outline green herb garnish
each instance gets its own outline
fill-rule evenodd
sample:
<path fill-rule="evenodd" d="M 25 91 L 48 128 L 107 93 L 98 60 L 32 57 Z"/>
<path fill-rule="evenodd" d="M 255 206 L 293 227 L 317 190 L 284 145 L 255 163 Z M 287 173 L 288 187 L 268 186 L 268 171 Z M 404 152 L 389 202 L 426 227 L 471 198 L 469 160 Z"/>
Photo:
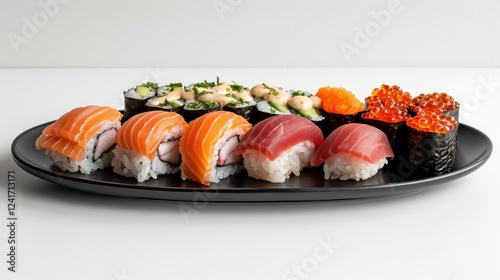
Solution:
<path fill-rule="evenodd" d="M 233 81 L 233 84 L 230 85 L 231 89 L 233 90 L 241 93 L 242 92 L 246 89 L 245 88 L 243 85 L 240 85 Z"/>
<path fill-rule="evenodd" d="M 164 102 L 157 105 L 159 107 L 163 107 L 161 108 L 168 107 L 177 108 L 181 106 L 180 104 L 174 101 L 170 102 L 172 101 L 165 100 Z"/>
<path fill-rule="evenodd" d="M 146 87 L 152 89 L 156 89 L 154 90 L 158 89 L 158 85 L 157 83 L 147 82 L 148 83 L 144 83 L 136 87 Z"/>
<path fill-rule="evenodd" d="M 213 82 L 209 82 L 205 80 L 203 82 L 197 83 L 194 85 L 195 87 L 210 88 L 215 86 L 215 83 Z"/>
<path fill-rule="evenodd" d="M 312 95 L 304 91 L 298 90 L 291 92 L 291 96 L 293 97 L 294 96 L 310 96 Z"/>
<path fill-rule="evenodd" d="M 270 94 L 274 95 L 278 95 L 279 94 L 277 90 L 268 86 L 264 83 L 261 84 L 266 88 L 270 90 Z"/>
<path fill-rule="evenodd" d="M 192 102 L 188 104 L 187 103 L 187 108 L 192 109 L 214 109 L 218 108 L 218 104 L 219 103 L 215 102 L 197 101 L 196 102 Z"/>

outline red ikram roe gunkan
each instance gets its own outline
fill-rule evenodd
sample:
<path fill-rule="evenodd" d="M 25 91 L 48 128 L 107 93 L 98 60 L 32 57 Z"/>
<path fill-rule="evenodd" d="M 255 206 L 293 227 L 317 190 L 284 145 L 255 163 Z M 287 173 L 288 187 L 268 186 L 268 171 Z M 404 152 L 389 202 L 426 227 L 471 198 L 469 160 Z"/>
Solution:
<path fill-rule="evenodd" d="M 326 137 L 337 128 L 344 124 L 356 122 L 359 120 L 360 114 L 365 110 L 365 105 L 359 100 L 356 97 L 351 91 L 341 87 L 321 87 L 315 95 L 321 99 L 322 114 L 325 118 L 322 125 L 322 131 L 324 136 Z"/>
<path fill-rule="evenodd" d="M 407 120 L 406 123 L 408 127 L 408 159 L 411 164 L 419 170 L 426 173 L 437 174 L 450 171 L 454 163 L 457 149 L 457 136 L 459 123 L 451 116 L 442 115 L 441 110 L 431 111 L 427 111 L 421 110 L 416 116 Z"/>
<path fill-rule="evenodd" d="M 410 112 L 414 115 L 423 110 L 426 111 L 435 111 L 439 110 L 443 112 L 444 115 L 448 115 L 454 117 L 455 120 L 459 121 L 459 110 L 460 104 L 451 96 L 444 92 L 440 93 L 435 92 L 431 94 L 421 94 L 416 97 L 412 99 L 412 103 L 410 107 Z"/>
<path fill-rule="evenodd" d="M 367 105 L 367 111 L 361 115 L 361 122 L 374 126 L 383 131 L 388 138 L 392 148 L 396 154 L 400 153 L 405 145 L 404 141 L 406 132 L 405 129 L 405 121 L 410 118 L 410 114 L 408 113 L 407 109 L 411 104 L 412 99 L 410 93 L 402 91 L 400 87 L 396 85 L 390 87 L 384 83 L 380 88 L 376 88 L 372 91 L 372 95 L 366 98 L 365 101 Z"/>

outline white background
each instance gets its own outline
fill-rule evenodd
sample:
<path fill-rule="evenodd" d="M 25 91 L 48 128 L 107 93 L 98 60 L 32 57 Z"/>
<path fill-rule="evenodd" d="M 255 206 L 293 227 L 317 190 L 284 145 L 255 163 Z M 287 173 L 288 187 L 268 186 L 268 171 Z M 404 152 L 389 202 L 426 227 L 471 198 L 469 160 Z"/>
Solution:
<path fill-rule="evenodd" d="M 1 0 L 0 5 L 0 67 L 142 67 L 158 65 L 164 67 L 262 67 L 374 66 L 415 66 L 448 67 L 461 66 L 484 67 L 499 66 L 500 32 L 500 1 L 478 1 L 459 0 L 454 2 L 425 0 L 328 1 L 282 0 L 275 1 L 255 0 L 212 0 L 170 1 L 148 0 L 138 1 L 56 0 L 21 1 Z M 341 49 L 342 44 L 352 45 L 358 51 L 346 56 Z"/>
<path fill-rule="evenodd" d="M 1 0 L 0 5 L 0 67 L 21 69 L 0 69 L 0 84 L 2 88 L 2 136 L 0 140 L 0 214 L 0 255 L 0 279 L 102 279 L 111 280 L 176 279 L 282 279 L 289 270 L 311 259 L 322 240 L 333 240 L 338 246 L 306 276 L 310 279 L 430 279 L 443 280 L 498 279 L 500 254 L 499 183 L 495 176 L 500 159 L 495 152 L 487 163 L 477 171 L 457 181 L 439 185 L 430 191 L 405 197 L 375 200 L 276 205 L 209 205 L 188 218 L 179 211 L 179 203 L 107 197 L 78 192 L 48 183 L 21 170 L 11 159 L 10 144 L 19 133 L 38 124 L 54 119 L 74 107 L 90 104 L 98 104 L 122 107 L 121 91 L 146 80 L 160 82 L 190 82 L 219 77 L 249 85 L 264 81 L 289 88 L 301 88 L 313 92 L 323 85 L 344 86 L 363 98 L 382 83 L 397 84 L 413 94 L 436 91 L 447 91 L 463 104 L 462 122 L 484 131 L 496 145 L 500 138 L 495 120 L 500 93 L 499 18 L 500 3 L 493 1 L 399 1 L 398 9 L 382 26 L 372 15 L 388 9 L 389 1 L 249 1 L 245 0 L 141 1 L 21 1 Z M 17 171 L 18 226 L 18 274 L 8 273 L 6 260 L 7 238 L 6 218 L 7 206 L 6 175 L 8 170 Z M 358 48 L 357 54 L 345 55 L 340 47 L 343 43 Z M 361 32 L 366 33 L 367 27 L 373 32 L 363 44 Z M 20 43 L 12 44 L 13 35 Z"/>
<path fill-rule="evenodd" d="M 342 85 L 363 98 L 382 82 L 397 84 L 414 94 L 436 90 L 448 92 L 462 102 L 461 121 L 484 131 L 496 145 L 500 136 L 495 122 L 500 93 L 500 69 L 352 68 L 265 69 L 261 68 L 231 69 L 149 69 L 21 69 L 0 71 L 0 80 L 5 93 L 2 101 L 8 104 L 1 113 L 4 118 L 0 154 L 3 178 L 0 182 L 0 210 L 7 219 L 6 174 L 9 169 L 17 172 L 18 226 L 18 274 L 8 273 L 5 261 L 0 266 L 0 275 L 9 277 L 1 279 L 97 279 L 109 280 L 176 279 L 298 279 L 285 273 L 295 267 L 310 262 L 321 240 L 330 240 L 339 246 L 307 274 L 308 279 L 422 279 L 442 280 L 496 279 L 500 273 L 498 262 L 500 255 L 499 184 L 497 175 L 500 159 L 496 152 L 480 170 L 458 180 L 437 185 L 429 191 L 404 197 L 358 201 L 269 205 L 207 205 L 183 215 L 179 203 L 107 197 L 79 192 L 53 185 L 26 173 L 16 166 L 11 157 L 9 149 L 13 139 L 24 130 L 56 118 L 74 107 L 91 104 L 102 104 L 123 108 L 122 91 L 135 84 L 158 77 L 161 82 L 180 81 L 187 83 L 217 76 L 249 85 L 263 82 L 314 91 L 322 85 Z M 7 229 L 4 225 L 0 229 L 0 253 L 5 256 Z"/>

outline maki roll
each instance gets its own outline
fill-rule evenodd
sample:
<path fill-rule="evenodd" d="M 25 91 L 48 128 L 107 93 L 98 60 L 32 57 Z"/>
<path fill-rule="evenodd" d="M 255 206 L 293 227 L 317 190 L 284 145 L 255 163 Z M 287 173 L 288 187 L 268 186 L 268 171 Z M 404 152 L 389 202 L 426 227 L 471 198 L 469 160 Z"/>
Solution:
<path fill-rule="evenodd" d="M 416 168 L 426 173 L 435 174 L 439 174 L 450 171 L 454 163 L 457 147 L 458 122 L 451 116 L 445 116 L 439 113 L 441 112 L 421 111 L 414 117 L 409 119 L 406 123 L 409 127 L 408 136 L 408 160 Z"/>
<path fill-rule="evenodd" d="M 231 112 L 223 111 L 217 111 L 208 113 L 190 122 L 183 137 L 181 138 L 180 147 L 182 160 L 181 167 L 181 178 L 184 180 L 189 179 L 200 183 L 204 185 L 210 185 L 211 182 L 217 183 L 221 180 L 241 170 L 242 168 L 242 157 L 235 154 L 234 150 L 238 144 L 241 136 L 245 134 L 251 127 L 251 124 L 242 117 Z"/>
<path fill-rule="evenodd" d="M 65 171 L 89 174 L 94 171 L 108 167 L 113 156 L 111 149 L 115 144 L 115 137 L 121 125 L 122 114 L 117 110 L 113 108 L 105 106 L 87 106 L 73 109 L 62 116 L 55 122 L 46 127 L 36 141 L 36 148 L 40 150 L 46 150 L 46 154 L 49 155 L 55 166 Z"/>
<path fill-rule="evenodd" d="M 369 125 L 357 123 L 350 123 L 341 126 L 336 129 L 327 137 L 323 143 L 315 153 L 311 161 L 311 166 L 319 166 L 324 163 L 323 167 L 325 179 L 335 179 L 346 180 L 350 179 L 358 181 L 367 179 L 375 175 L 388 162 L 387 158 L 392 158 L 394 155 L 386 135 L 381 130 Z"/>
<path fill-rule="evenodd" d="M 151 98 L 156 95 L 156 90 L 159 88 L 157 83 L 148 82 L 143 84 L 139 85 L 124 92 L 124 112 L 123 121 L 127 120 L 134 115 L 143 112 L 147 111 L 146 105 L 147 101 Z"/>
<path fill-rule="evenodd" d="M 182 114 L 184 118 L 187 122 L 190 122 L 195 119 L 202 116 L 207 113 L 217 111 L 221 110 L 220 109 L 220 104 L 216 102 L 196 101 L 187 101 L 184 105 L 183 107 Z"/>
<path fill-rule="evenodd" d="M 233 81 L 233 83 L 229 85 L 232 90 L 224 95 L 227 97 L 232 99 L 223 106 L 223 110 L 229 111 L 241 116 L 245 118 L 249 122 L 252 120 L 257 103 L 254 99 L 248 88 L 238 84 Z"/>
<path fill-rule="evenodd" d="M 362 101 L 358 100 L 353 93 L 341 87 L 340 88 L 334 87 L 321 87 L 315 95 L 321 100 L 322 115 L 325 117 L 322 126 L 323 135 L 326 137 L 337 128 L 344 124 L 356 122 L 359 120 L 360 114 L 364 111 L 365 107 Z"/>
<path fill-rule="evenodd" d="M 255 86 L 251 88 L 250 93 L 256 97 L 257 102 L 254 120 L 253 123 L 257 123 L 269 117 L 277 115 L 283 115 L 292 114 L 288 105 L 288 100 L 291 99 L 291 94 L 281 88 L 272 86 L 262 83 Z"/>
<path fill-rule="evenodd" d="M 194 100 L 194 94 L 190 92 L 186 92 L 183 87 L 181 83 L 171 83 L 171 84 L 159 87 L 157 90 L 157 97 L 150 98 L 147 102 L 146 105 L 148 111 L 156 110 L 160 110 L 172 112 L 181 113 L 186 100 Z"/>
<path fill-rule="evenodd" d="M 445 93 L 439 93 L 435 92 L 431 94 L 421 94 L 414 98 L 412 100 L 410 108 L 411 113 L 415 115 L 420 111 L 434 111 L 438 109 L 443 111 L 443 114 L 451 116 L 457 121 L 459 121 L 459 110 L 460 104 L 455 101 L 453 97 Z"/>
<path fill-rule="evenodd" d="M 323 136 L 319 127 L 307 119 L 296 115 L 282 115 L 269 117 L 258 123 L 242 137 L 240 144 L 235 148 L 235 154 L 243 156 L 245 169 L 250 177 L 276 183 L 280 183 L 289 178 L 292 173 L 298 176 L 303 168 L 309 166 L 312 157 L 316 150 L 323 141 Z"/>
<path fill-rule="evenodd" d="M 116 137 L 116 147 L 113 151 L 114 157 L 111 163 L 114 172 L 124 176 L 137 178 L 137 182 L 143 182 L 151 178 L 155 179 L 162 174 L 172 174 L 179 170 L 180 162 L 179 143 L 182 136 L 187 125 L 182 116 L 174 112 L 154 111 L 150 111 L 135 115 L 125 122 Z"/>
<path fill-rule="evenodd" d="M 311 120 L 314 124 L 315 123 L 320 129 L 325 118 L 325 117 L 321 115 L 318 108 L 321 106 L 321 98 L 317 97 L 306 91 L 296 90 L 292 90 L 288 92 L 292 95 L 291 96 L 287 103 L 292 110 L 292 112 L 296 114 Z"/>

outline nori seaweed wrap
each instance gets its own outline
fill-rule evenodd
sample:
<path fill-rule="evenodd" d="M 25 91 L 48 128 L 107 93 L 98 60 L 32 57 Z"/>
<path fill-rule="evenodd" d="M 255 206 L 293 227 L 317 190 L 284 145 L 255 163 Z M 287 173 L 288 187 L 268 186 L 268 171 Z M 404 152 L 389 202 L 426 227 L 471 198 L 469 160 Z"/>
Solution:
<path fill-rule="evenodd" d="M 368 110 L 361 115 L 361 122 L 376 127 L 385 133 L 390 143 L 395 155 L 399 155 L 404 152 L 406 144 L 406 137 L 407 133 L 406 120 L 411 117 L 407 111 L 405 101 L 399 101 L 397 97 L 399 94 L 395 96 L 388 96 L 384 101 L 378 96 L 371 96 L 365 99 L 367 109 Z M 412 99 L 407 95 L 405 94 L 407 102 Z"/>
<path fill-rule="evenodd" d="M 321 99 L 321 108 L 320 113 L 325 117 L 321 128 L 325 139 L 333 131 L 340 126 L 348 123 L 359 122 L 360 116 L 366 106 L 359 100 L 356 97 L 352 92 L 340 87 L 321 87 L 315 96 Z"/>
<path fill-rule="evenodd" d="M 440 174 L 450 171 L 454 164 L 457 147 L 457 137 L 459 124 L 453 117 L 440 115 L 434 112 L 426 111 L 428 112 L 422 112 L 407 121 L 408 129 L 407 145 L 408 147 L 408 160 L 414 167 L 423 172 L 431 174 Z"/>
<path fill-rule="evenodd" d="M 148 100 L 156 95 L 156 90 L 158 87 L 157 83 L 149 82 L 142 84 L 123 92 L 124 98 L 124 115 L 121 122 L 124 122 L 134 115 L 147 111 L 146 104 Z"/>
<path fill-rule="evenodd" d="M 181 114 L 187 122 L 189 122 L 209 112 L 216 111 L 220 110 L 220 104 L 216 102 L 193 101 L 187 101 L 184 106 Z"/>

